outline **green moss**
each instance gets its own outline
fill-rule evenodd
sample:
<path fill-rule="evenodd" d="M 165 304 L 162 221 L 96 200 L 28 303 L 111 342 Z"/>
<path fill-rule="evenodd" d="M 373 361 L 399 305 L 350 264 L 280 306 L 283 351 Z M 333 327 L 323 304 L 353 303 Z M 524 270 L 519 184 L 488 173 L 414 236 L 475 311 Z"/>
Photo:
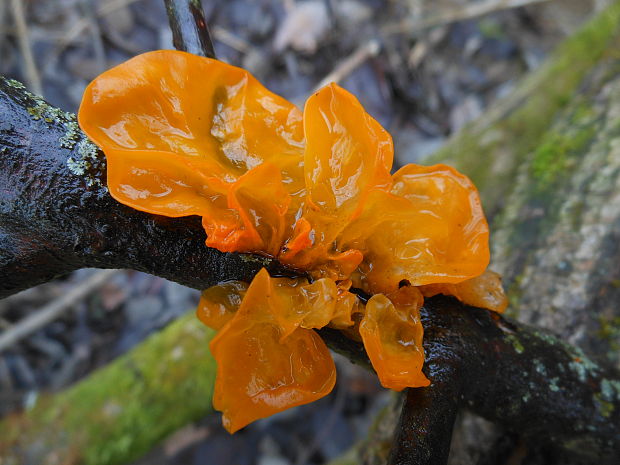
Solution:
<path fill-rule="evenodd" d="M 517 320 L 519 316 L 519 311 L 521 298 L 523 293 L 523 289 L 522 284 L 524 277 L 522 273 L 513 278 L 508 286 L 505 288 L 509 303 L 509 305 L 506 311 L 506 315 Z"/>
<path fill-rule="evenodd" d="M 535 358 L 533 362 L 534 362 L 534 367 L 535 369 L 541 376 L 546 377 L 547 375 L 546 367 L 544 365 L 539 359 Z"/>
<path fill-rule="evenodd" d="M 525 350 L 524 346 L 514 334 L 507 334 L 506 339 L 511 345 L 518 354 L 522 354 Z"/>
<path fill-rule="evenodd" d="M 78 159 L 71 157 L 67 161 L 69 169 L 75 174 L 82 176 L 86 175 L 87 167 L 83 165 L 90 159 L 92 162 L 97 156 L 97 148 L 85 136 L 80 129 L 75 114 L 63 111 L 50 105 L 40 97 L 29 93 L 22 87 L 21 89 L 25 91 L 28 100 L 29 106 L 26 107 L 27 111 L 36 122 L 42 120 L 50 124 L 55 123 L 63 126 L 65 132 L 58 140 L 60 148 L 72 150 L 78 145 Z M 94 177 L 89 177 L 89 185 L 95 184 L 99 180 Z M 19 88 L 14 83 L 13 87 Z"/>
<path fill-rule="evenodd" d="M 601 394 L 597 393 L 594 397 L 597 410 L 602 417 L 608 418 L 612 415 L 615 409 L 614 404 L 610 402 L 603 399 Z"/>
<path fill-rule="evenodd" d="M 601 381 L 600 390 L 601 388 L 601 395 L 604 400 L 610 402 L 615 402 L 620 401 L 620 381 L 605 379 Z"/>
<path fill-rule="evenodd" d="M 581 382 L 585 382 L 590 377 L 592 378 L 598 376 L 601 371 L 600 367 L 583 353 L 579 348 L 563 344 L 568 349 L 572 352 L 573 360 L 568 365 L 570 370 L 577 374 Z"/>
<path fill-rule="evenodd" d="M 558 392 L 560 391 L 560 387 L 558 386 L 559 378 L 555 377 L 554 377 L 549 380 L 549 389 L 553 392 Z"/>
<path fill-rule="evenodd" d="M 25 108 L 35 121 L 43 120 L 48 123 L 54 123 L 65 124 L 71 122 L 75 122 L 76 118 L 74 114 L 67 112 L 65 112 L 57 108 L 52 106 L 40 97 L 30 93 L 26 92 L 30 105 Z"/>
<path fill-rule="evenodd" d="M 69 149 L 73 149 L 75 145 L 79 141 L 82 136 L 82 133 L 78 125 L 76 120 L 65 122 L 64 125 L 66 132 L 59 140 L 61 147 Z"/>
<path fill-rule="evenodd" d="M 240 257 L 242 261 L 250 263 L 258 263 L 265 267 L 267 267 L 271 265 L 272 259 L 258 255 L 254 254 L 248 254 L 243 253 L 239 254 L 239 258 Z"/>
<path fill-rule="evenodd" d="M 532 160 L 530 164 L 530 173 L 534 180 L 539 192 L 544 192 L 555 186 L 556 182 L 569 170 L 575 167 L 577 163 L 575 158 L 583 153 L 596 134 L 597 123 L 594 111 L 587 105 L 583 103 L 574 105 L 571 109 L 571 113 L 567 119 L 571 123 L 562 131 L 551 129 L 543 135 L 537 148 L 533 153 Z"/>
<path fill-rule="evenodd" d="M 162 438 L 184 425 L 200 418 L 212 410 L 211 403 L 215 373 L 215 363 L 207 347 L 214 333 L 202 325 L 192 313 L 178 320 L 131 351 L 69 390 L 43 400 L 25 415 L 20 428 L 5 424 L 1 426 L 14 435 L 31 434 L 39 440 L 44 436 L 58 449 L 65 441 L 84 465 L 108 465 L 126 463 L 141 456 Z M 29 422 L 47 430 L 43 436 L 40 429 L 28 427 Z M 0 452 L 9 443 L 0 439 Z"/>
<path fill-rule="evenodd" d="M 6 81 L 9 86 L 15 89 L 20 90 L 26 90 L 26 87 L 20 82 L 16 80 L 12 79 L 7 79 Z"/>
<path fill-rule="evenodd" d="M 77 146 L 73 156 L 67 157 L 67 166 L 70 172 L 77 176 L 83 177 L 88 186 L 97 185 L 102 188 L 107 189 L 107 187 L 102 183 L 100 173 L 105 167 L 105 160 L 100 155 L 97 146 L 90 141 L 87 137 L 80 132 L 78 136 Z"/>
<path fill-rule="evenodd" d="M 600 329 L 598 334 L 600 338 L 613 342 L 617 343 L 616 350 L 620 350 L 620 317 L 616 316 L 617 317 L 608 318 L 602 315 L 599 319 Z"/>
<path fill-rule="evenodd" d="M 447 162 L 471 177 L 480 190 L 485 209 L 490 216 L 499 208 L 518 169 L 528 155 L 539 147 L 555 116 L 572 98 L 587 72 L 615 46 L 610 42 L 617 41 L 617 26 L 620 21 L 620 2 L 616 2 L 591 20 L 584 27 L 557 50 L 543 67 L 529 77 L 508 97 L 497 104 L 485 117 L 465 128 L 439 151 L 430 157 L 429 162 Z M 538 172 L 544 172 L 543 168 L 552 164 L 553 147 L 547 147 L 540 152 Z M 553 169 L 549 179 L 543 181 L 552 181 L 557 170 L 564 166 L 560 164 Z"/>
<path fill-rule="evenodd" d="M 535 259 L 534 254 L 540 244 L 558 224 L 566 224 L 575 229 L 580 225 L 583 206 L 575 202 L 570 209 L 566 208 L 565 198 L 572 193 L 571 181 L 575 170 L 579 169 L 580 165 L 602 124 L 602 116 L 584 103 L 588 97 L 575 97 L 573 104 L 563 110 L 556 124 L 539 137 L 539 146 L 523 158 L 516 181 L 512 181 L 515 190 L 506 201 L 501 211 L 492 220 L 492 230 L 500 233 L 492 235 L 494 251 L 501 251 L 502 256 L 512 260 L 509 270 L 515 275 L 506 277 L 505 284 L 513 311 L 519 307 L 523 288 L 521 275 Z"/>
<path fill-rule="evenodd" d="M 598 337 L 607 343 L 608 349 L 608 358 L 617 364 L 620 359 L 620 317 L 613 317 L 599 316 L 599 322 L 600 328 L 598 332 Z M 615 282 L 611 282 L 612 286 L 616 286 Z"/>
<path fill-rule="evenodd" d="M 354 447 L 349 449 L 346 453 L 336 459 L 329 462 L 328 465 L 357 465 L 360 463 L 358 447 Z"/>
<path fill-rule="evenodd" d="M 495 19 L 491 17 L 486 17 L 488 18 L 483 18 L 478 21 L 478 28 L 482 36 L 487 39 L 501 39 L 506 38 L 506 33 L 502 25 Z"/>

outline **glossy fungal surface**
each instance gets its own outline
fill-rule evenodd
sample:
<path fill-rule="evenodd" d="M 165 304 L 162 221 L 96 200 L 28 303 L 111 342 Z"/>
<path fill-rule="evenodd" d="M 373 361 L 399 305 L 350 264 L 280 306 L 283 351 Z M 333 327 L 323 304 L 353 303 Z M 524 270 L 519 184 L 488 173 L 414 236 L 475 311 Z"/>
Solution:
<path fill-rule="evenodd" d="M 78 116 L 80 126 L 96 144 L 103 148 L 108 164 L 108 187 L 112 196 L 122 203 L 143 211 L 172 217 L 200 215 L 208 235 L 208 245 L 223 251 L 264 251 L 276 253 L 271 247 L 284 235 L 284 216 L 292 202 L 290 197 L 302 190 L 303 131 L 300 112 L 295 106 L 266 89 L 246 71 L 214 60 L 174 51 L 157 51 L 138 56 L 102 74 L 86 88 Z"/>
<path fill-rule="evenodd" d="M 450 294 L 469 304 L 502 312 L 506 303 L 498 276 L 485 271 L 489 261 L 488 228 L 475 187 L 467 177 L 444 165 L 429 166 L 407 165 L 391 175 L 393 148 L 391 137 L 363 108 L 354 96 L 333 83 L 309 97 L 302 114 L 295 106 L 266 89 L 246 71 L 218 61 L 175 51 L 160 51 L 143 54 L 102 74 L 87 87 L 78 116 L 81 127 L 107 156 L 108 188 L 116 200 L 139 210 L 172 217 L 199 215 L 207 235 L 206 244 L 225 252 L 249 252 L 269 256 L 308 275 L 311 280 L 270 277 L 263 269 L 250 285 L 233 281 L 204 291 L 197 313 L 201 321 L 219 331 L 211 346 L 218 365 L 213 406 L 222 411 L 225 427 L 232 432 L 259 418 L 325 396 L 334 386 L 335 370 L 329 352 L 314 330 L 329 325 L 362 342 L 383 385 L 396 390 L 429 384 L 423 373 L 422 327 L 417 314 L 425 296 Z M 349 289 L 356 287 L 373 296 L 364 306 Z"/>
<path fill-rule="evenodd" d="M 231 433 L 251 422 L 290 407 L 310 402 L 328 394 L 335 384 L 335 370 L 334 363 L 324 342 L 313 330 L 303 326 L 305 316 L 300 313 L 298 318 L 291 318 L 288 303 L 291 293 L 282 292 L 279 288 L 286 289 L 263 269 L 258 273 L 246 292 L 242 302 L 235 314 L 219 331 L 209 346 L 217 363 L 217 380 L 213 398 L 214 407 L 223 412 L 223 424 Z"/>
<path fill-rule="evenodd" d="M 387 388 L 399 391 L 407 387 L 419 387 L 426 386 L 431 383 L 422 372 L 422 368 L 424 361 L 424 353 L 422 349 L 423 328 L 419 316 L 419 310 L 423 302 L 423 297 L 419 290 L 411 286 L 404 286 L 389 297 L 382 294 L 377 294 L 370 298 L 366 306 L 363 318 L 360 324 L 359 331 L 367 353 L 382 385 Z"/>

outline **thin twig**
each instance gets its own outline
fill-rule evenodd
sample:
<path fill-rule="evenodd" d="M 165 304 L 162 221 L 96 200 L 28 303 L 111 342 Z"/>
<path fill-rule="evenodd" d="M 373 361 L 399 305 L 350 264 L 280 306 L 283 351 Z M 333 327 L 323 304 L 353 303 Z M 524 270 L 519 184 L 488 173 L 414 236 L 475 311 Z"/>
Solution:
<path fill-rule="evenodd" d="M 177 50 L 185 51 L 197 55 L 211 58 L 215 58 L 215 52 L 203 11 L 201 0 L 164 0 L 166 7 L 171 30 L 173 34 L 173 44 Z"/>
<path fill-rule="evenodd" d="M 488 1 L 471 2 L 464 5 L 460 5 L 459 8 L 453 8 L 424 17 L 413 19 L 407 19 L 396 24 L 391 24 L 385 27 L 382 32 L 386 34 L 397 34 L 409 32 L 417 33 L 437 26 L 449 24 L 479 17 L 498 11 L 523 7 L 532 4 L 547 2 L 551 0 L 486 0 Z"/>
<path fill-rule="evenodd" d="M 251 44 L 222 27 L 215 24 L 212 28 L 213 35 L 215 39 L 232 48 L 240 52 L 245 54 L 249 53 L 252 48 Z"/>
<path fill-rule="evenodd" d="M 450 376 L 445 378 L 428 387 L 422 388 L 410 388 L 406 390 L 404 402 L 400 419 L 395 431 L 394 444 L 388 461 L 388 465 L 446 465 L 448 458 L 453 428 L 459 406 L 458 391 L 458 380 Z"/>
<path fill-rule="evenodd" d="M 0 334 L 0 352 L 12 346 L 21 340 L 47 325 L 87 296 L 100 287 L 112 277 L 120 272 L 119 270 L 103 270 L 96 273 L 83 282 L 79 283 L 76 287 L 58 299 L 45 306 L 38 311 L 14 325 Z"/>
<path fill-rule="evenodd" d="M 102 35 L 94 5 L 92 0 L 82 0 L 82 6 L 85 18 L 88 24 L 91 34 L 95 58 L 97 66 L 97 72 L 100 73 L 106 69 L 106 62 L 105 51 L 102 39 Z"/>
<path fill-rule="evenodd" d="M 43 96 L 40 76 L 32 53 L 28 29 L 25 17 L 22 0 L 11 0 L 12 13 L 16 26 L 20 50 L 24 60 L 26 79 L 29 87 L 34 93 Z"/>
<path fill-rule="evenodd" d="M 371 40 L 362 45 L 352 54 L 339 64 L 335 69 L 322 79 L 312 92 L 313 93 L 332 82 L 338 83 L 368 59 L 377 55 L 380 50 L 380 42 L 376 39 L 371 39 Z"/>

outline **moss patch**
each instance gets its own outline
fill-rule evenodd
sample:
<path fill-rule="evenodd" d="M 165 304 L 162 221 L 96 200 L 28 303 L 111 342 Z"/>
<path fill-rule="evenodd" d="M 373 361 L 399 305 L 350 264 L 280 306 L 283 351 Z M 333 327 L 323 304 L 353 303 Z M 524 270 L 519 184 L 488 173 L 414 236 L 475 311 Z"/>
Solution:
<path fill-rule="evenodd" d="M 135 349 L 66 391 L 43 399 L 31 410 L 23 414 L 18 421 L 13 420 L 0 423 L 0 456 L 4 454 L 18 438 L 20 446 L 39 442 L 45 451 L 53 448 L 44 444 L 53 444 L 56 454 L 60 449 L 69 464 L 68 457 L 76 457 L 77 463 L 88 465 L 109 465 L 126 463 L 139 457 L 149 450 L 160 440 L 183 425 L 200 418 L 212 410 L 211 403 L 216 366 L 208 348 L 213 332 L 202 325 L 195 317 L 192 312 L 151 337 Z"/>
<path fill-rule="evenodd" d="M 591 113 L 585 105 L 579 105 L 573 112 L 570 129 L 563 133 L 551 130 L 544 135 L 538 147 L 534 152 L 530 166 L 530 173 L 534 179 L 539 192 L 549 191 L 565 173 L 576 166 L 575 157 L 584 152 L 587 146 L 596 135 L 596 126 L 591 119 Z"/>
<path fill-rule="evenodd" d="M 518 168 L 529 154 L 541 145 L 541 140 L 548 131 L 557 113 L 571 101 L 585 75 L 599 61 L 616 48 L 609 43 L 616 37 L 620 16 L 620 2 L 616 2 L 590 21 L 576 34 L 561 45 L 543 67 L 529 77 L 508 97 L 497 104 L 480 120 L 465 128 L 440 150 L 428 159 L 429 163 L 444 162 L 452 165 L 471 177 L 479 188 L 487 214 L 492 216 L 501 206 Z M 548 147 L 541 152 L 540 171 L 545 161 L 550 162 L 552 148 Z"/>

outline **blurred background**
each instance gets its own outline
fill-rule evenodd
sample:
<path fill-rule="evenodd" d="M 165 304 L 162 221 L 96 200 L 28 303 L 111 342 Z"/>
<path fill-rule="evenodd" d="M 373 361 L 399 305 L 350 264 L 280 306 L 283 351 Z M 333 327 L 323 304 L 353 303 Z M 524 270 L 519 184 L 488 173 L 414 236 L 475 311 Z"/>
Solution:
<path fill-rule="evenodd" d="M 219 59 L 248 69 L 271 90 L 301 106 L 312 90 L 334 80 L 357 96 L 366 109 L 394 136 L 397 165 L 419 161 L 440 147 L 451 135 L 481 115 L 493 101 L 507 94 L 525 74 L 541 65 L 548 53 L 592 14 L 610 2 L 598 0 L 240 0 L 202 1 Z M 109 362 L 196 305 L 198 292 L 158 278 L 132 271 L 81 270 L 69 276 L 0 301 L 0 340 L 9 341 L 0 346 L 0 416 L 28 406 L 43 392 L 63 389 Z M 62 110 L 76 112 L 86 84 L 101 72 L 137 54 L 151 50 L 173 48 L 163 0 L 0 0 L 0 74 L 15 78 Z M 148 464 L 202 464 L 206 463 L 251 465 L 320 464 L 335 459 L 364 436 L 377 411 L 388 402 L 390 394 L 382 389 L 374 377 L 338 357 L 338 384 L 331 396 L 258 422 L 231 437 L 221 428 L 219 414 L 214 414 L 176 433 L 139 463 Z M 43 316 L 23 332 L 20 322 L 37 314 Z"/>

